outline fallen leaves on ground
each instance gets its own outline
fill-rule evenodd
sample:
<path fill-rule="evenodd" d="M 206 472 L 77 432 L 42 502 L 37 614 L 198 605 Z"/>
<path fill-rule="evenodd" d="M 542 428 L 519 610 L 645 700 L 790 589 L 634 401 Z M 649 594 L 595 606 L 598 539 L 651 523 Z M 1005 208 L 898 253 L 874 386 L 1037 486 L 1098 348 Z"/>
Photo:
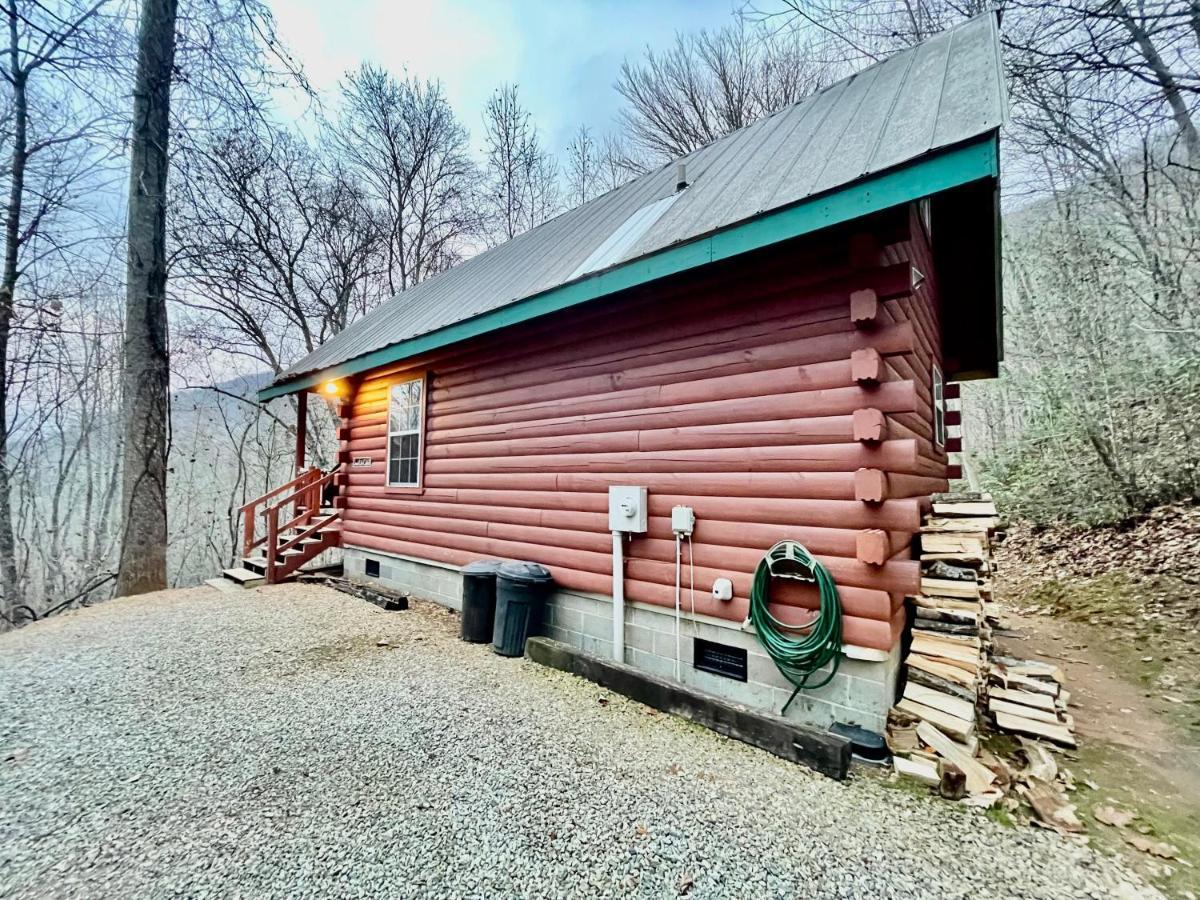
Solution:
<path fill-rule="evenodd" d="M 1112 806 L 1100 806 L 1093 811 L 1094 818 L 1100 823 L 1114 827 L 1122 828 L 1130 824 L 1138 815 L 1133 812 L 1119 809 Z"/>
<path fill-rule="evenodd" d="M 1174 859 L 1178 853 L 1177 848 L 1172 845 L 1137 834 L 1127 834 L 1125 838 L 1128 843 L 1136 849 L 1142 852 L 1165 859 Z"/>

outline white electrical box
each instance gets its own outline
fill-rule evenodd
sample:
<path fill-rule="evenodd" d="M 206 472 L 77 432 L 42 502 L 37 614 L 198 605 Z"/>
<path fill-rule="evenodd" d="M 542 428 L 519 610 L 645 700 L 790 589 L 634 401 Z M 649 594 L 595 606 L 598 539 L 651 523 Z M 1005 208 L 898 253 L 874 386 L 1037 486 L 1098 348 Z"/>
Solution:
<path fill-rule="evenodd" d="M 732 600 L 733 594 L 733 585 L 731 580 L 727 578 L 719 578 L 714 581 L 712 589 L 712 594 L 714 599 L 719 601 L 726 602 Z"/>
<path fill-rule="evenodd" d="M 680 505 L 672 508 L 671 517 L 671 525 L 673 533 L 682 536 L 689 536 L 693 533 L 695 522 L 695 517 L 693 508 Z"/>
<path fill-rule="evenodd" d="M 647 532 L 647 488 L 632 486 L 609 486 L 609 530 L 614 532 L 643 533 Z"/>

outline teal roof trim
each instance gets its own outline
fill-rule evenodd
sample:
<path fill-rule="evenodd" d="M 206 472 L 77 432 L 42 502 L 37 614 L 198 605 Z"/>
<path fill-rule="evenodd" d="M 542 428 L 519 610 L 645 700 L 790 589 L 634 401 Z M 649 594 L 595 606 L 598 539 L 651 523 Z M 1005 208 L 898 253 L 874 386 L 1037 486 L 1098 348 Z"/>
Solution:
<path fill-rule="evenodd" d="M 384 347 L 327 368 L 264 388 L 257 394 L 260 402 L 315 387 L 324 382 L 360 374 L 371 370 L 695 268 L 775 244 L 979 180 L 999 176 L 998 132 L 992 131 L 984 137 L 786 207 L 772 211 L 716 231 L 709 235 L 644 256 L 425 334 Z"/>

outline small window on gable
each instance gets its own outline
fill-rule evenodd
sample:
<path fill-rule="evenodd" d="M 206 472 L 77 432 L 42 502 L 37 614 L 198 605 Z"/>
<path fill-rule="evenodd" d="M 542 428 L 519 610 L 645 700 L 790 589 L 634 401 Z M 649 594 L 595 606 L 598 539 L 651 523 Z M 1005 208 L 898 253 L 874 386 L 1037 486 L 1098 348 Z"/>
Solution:
<path fill-rule="evenodd" d="M 932 382 L 934 425 L 934 437 L 935 445 L 939 448 L 944 448 L 946 441 L 946 407 L 943 375 L 940 367 L 934 364 L 932 368 Z"/>
<path fill-rule="evenodd" d="M 389 393 L 387 463 L 387 485 L 419 487 L 422 449 L 423 406 L 424 398 L 424 379 L 420 377 L 391 384 Z"/>

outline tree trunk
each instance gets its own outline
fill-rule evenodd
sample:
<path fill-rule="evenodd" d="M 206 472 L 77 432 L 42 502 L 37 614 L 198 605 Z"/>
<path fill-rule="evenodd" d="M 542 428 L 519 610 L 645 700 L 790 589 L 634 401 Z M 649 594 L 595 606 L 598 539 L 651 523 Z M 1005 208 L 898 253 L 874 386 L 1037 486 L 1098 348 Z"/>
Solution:
<path fill-rule="evenodd" d="M 1152 73 L 1171 111 L 1192 163 L 1200 162 L 1200 136 L 1175 77 L 1161 56 L 1148 31 L 1129 11 L 1124 3 L 1117 3 L 1114 8 Z"/>
<path fill-rule="evenodd" d="M 27 103 L 26 74 L 19 61 L 18 14 L 15 4 L 10 3 L 7 9 L 9 32 L 10 77 L 12 93 L 12 149 L 10 163 L 10 193 L 5 214 L 5 239 L 3 272 L 0 276 L 0 576 L 3 580 L 3 602 L 0 606 L 0 612 L 9 612 L 24 600 L 17 570 L 15 537 L 12 512 L 9 449 L 8 369 L 11 328 L 15 305 L 15 290 L 19 274 L 19 246 L 27 152 Z"/>
<path fill-rule="evenodd" d="M 128 215 L 127 293 L 123 375 L 123 533 L 117 591 L 121 596 L 166 588 L 167 514 L 166 489 L 169 422 L 169 357 L 166 300 L 166 187 L 168 159 L 170 87 L 174 60 L 177 0 L 143 0 L 139 27 L 137 76 L 135 81 Z"/>

